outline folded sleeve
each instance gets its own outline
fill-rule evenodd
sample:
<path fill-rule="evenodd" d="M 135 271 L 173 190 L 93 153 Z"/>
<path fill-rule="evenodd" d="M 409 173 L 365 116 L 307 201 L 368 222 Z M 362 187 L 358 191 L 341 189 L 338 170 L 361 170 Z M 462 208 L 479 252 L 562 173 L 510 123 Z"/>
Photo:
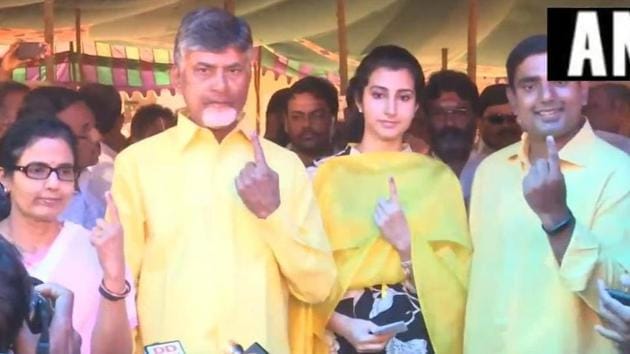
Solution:
<path fill-rule="evenodd" d="M 578 216 L 570 242 L 560 266 L 560 275 L 563 282 L 570 290 L 578 293 L 593 309 L 597 309 L 599 303 L 596 283 L 598 279 L 605 279 L 607 268 L 614 263 L 621 264 L 625 269 L 630 269 L 630 218 L 630 190 L 627 183 L 630 179 L 630 174 L 625 176 L 616 175 L 611 177 L 602 193 L 594 214 L 590 220 L 580 220 Z"/>
<path fill-rule="evenodd" d="M 117 158 L 115 164 L 115 170 L 112 185 L 112 192 L 118 211 L 120 221 L 124 231 L 124 240 L 125 258 L 136 288 L 142 265 L 142 256 L 144 251 L 145 239 L 145 214 L 142 206 L 141 197 L 141 192 L 137 181 L 137 177 L 134 164 L 131 156 L 123 152 Z M 111 215 L 109 210 L 106 215 Z"/>
<path fill-rule="evenodd" d="M 265 220 L 261 220 L 261 227 L 265 228 L 266 241 L 271 249 L 283 275 L 287 279 L 290 292 L 298 299 L 307 303 L 318 303 L 324 301 L 329 294 L 336 277 L 336 269 L 330 246 L 324 231 L 320 213 L 313 194 L 312 186 L 302 165 L 294 167 L 292 184 L 285 194 L 281 195 L 282 204 L 274 213 Z"/>

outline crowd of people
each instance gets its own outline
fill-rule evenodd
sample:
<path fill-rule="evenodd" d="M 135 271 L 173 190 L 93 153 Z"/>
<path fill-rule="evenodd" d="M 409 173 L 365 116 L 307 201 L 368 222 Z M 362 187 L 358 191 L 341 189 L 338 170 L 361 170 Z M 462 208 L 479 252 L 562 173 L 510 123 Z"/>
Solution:
<path fill-rule="evenodd" d="M 437 71 L 426 78 L 420 61 L 406 49 L 393 45 L 376 46 L 362 59 L 348 86 L 343 120 L 339 120 L 339 91 L 324 78 L 305 77 L 270 97 L 265 125 L 243 113 L 252 74 L 252 32 L 244 20 L 220 9 L 197 9 L 183 17 L 175 39 L 172 80 L 187 105 L 177 115 L 159 104 L 141 107 L 132 118 L 130 138 L 123 136 L 120 94 L 111 86 L 89 83 L 77 89 L 54 86 L 33 88 L 8 80 L 11 70 L 23 63 L 14 57 L 16 45 L 3 56 L 0 73 L 0 353 L 113 354 L 156 352 L 157 347 L 189 353 L 237 353 L 255 343 L 271 354 L 446 354 L 529 353 L 629 354 L 630 347 L 630 87 L 619 84 L 550 81 L 547 76 L 547 38 L 540 34 L 519 41 L 506 59 L 507 83 L 490 85 L 481 92 L 466 74 L 451 70 Z M 54 304 L 53 312 L 45 311 L 47 301 Z"/>

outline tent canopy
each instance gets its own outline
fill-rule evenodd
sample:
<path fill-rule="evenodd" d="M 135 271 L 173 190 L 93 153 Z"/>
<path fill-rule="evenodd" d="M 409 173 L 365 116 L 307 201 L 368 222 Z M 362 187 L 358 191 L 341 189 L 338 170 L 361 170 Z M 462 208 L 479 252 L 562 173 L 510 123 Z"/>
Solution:
<path fill-rule="evenodd" d="M 350 68 L 373 47 L 382 44 L 396 44 L 406 47 L 418 57 L 427 71 L 439 70 L 441 59 L 441 48 L 446 47 L 449 51 L 449 67 L 464 70 L 466 64 L 468 0 L 346 0 L 346 14 Z M 173 39 L 181 17 L 191 9 L 203 6 L 224 6 L 221 0 L 55 0 L 55 16 L 56 40 L 74 40 L 75 8 L 79 3 L 83 30 L 87 36 L 86 41 L 164 48 L 172 48 Z M 279 55 L 298 62 L 307 63 L 321 70 L 334 71 L 338 69 L 336 0 L 236 0 L 236 14 L 245 18 L 251 25 L 256 43 Z M 479 2 L 478 42 L 477 59 L 479 76 L 496 77 L 504 76 L 504 61 L 510 49 L 525 36 L 546 31 L 546 7 L 627 7 L 627 0 L 484 0 Z M 42 0 L 3 0 L 0 4 L 0 43 L 8 43 L 16 38 L 43 38 Z"/>

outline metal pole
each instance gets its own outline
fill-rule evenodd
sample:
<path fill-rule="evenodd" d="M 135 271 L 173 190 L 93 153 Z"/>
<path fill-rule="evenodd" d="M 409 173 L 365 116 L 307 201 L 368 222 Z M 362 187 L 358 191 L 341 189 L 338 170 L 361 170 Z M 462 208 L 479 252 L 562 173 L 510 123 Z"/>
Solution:
<path fill-rule="evenodd" d="M 338 31 L 339 66 L 340 84 L 340 94 L 345 95 L 347 89 L 348 77 L 348 58 L 347 39 L 346 16 L 345 10 L 346 6 L 345 0 L 337 0 L 337 9 Z"/>
<path fill-rule="evenodd" d="M 235 14 L 235 0 L 224 0 L 224 9 L 232 14 Z"/>
<path fill-rule="evenodd" d="M 82 53 L 81 18 L 81 10 L 79 6 L 79 1 L 77 0 L 75 2 L 75 30 L 76 44 L 75 51 L 76 55 L 75 57 L 77 62 L 72 64 L 74 69 L 75 65 L 78 67 L 78 73 L 76 72 L 74 73 L 79 75 L 78 81 L 75 75 L 74 79 L 82 84 L 84 79 L 83 70 Z"/>
<path fill-rule="evenodd" d="M 447 70 L 448 66 L 448 48 L 442 48 L 441 51 L 441 70 Z"/>
<path fill-rule="evenodd" d="M 54 0 L 44 0 L 43 8 L 44 16 L 44 38 L 50 49 L 51 55 L 47 56 L 45 60 L 46 74 L 46 80 L 51 83 L 54 83 L 56 78 L 55 67 L 54 62 L 55 58 L 54 39 Z"/>
<path fill-rule="evenodd" d="M 467 67 L 467 71 L 468 75 L 473 82 L 476 82 L 476 64 L 477 34 L 478 12 L 478 0 L 469 0 L 468 34 Z"/>

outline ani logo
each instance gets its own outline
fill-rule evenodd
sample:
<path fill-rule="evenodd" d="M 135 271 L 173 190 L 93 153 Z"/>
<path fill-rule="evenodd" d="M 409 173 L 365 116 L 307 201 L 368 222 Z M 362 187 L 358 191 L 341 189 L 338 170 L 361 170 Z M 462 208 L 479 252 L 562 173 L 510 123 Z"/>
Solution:
<path fill-rule="evenodd" d="M 551 80 L 579 80 L 596 81 L 600 80 L 613 81 L 621 81 L 630 80 L 630 8 L 549 8 L 547 13 L 548 35 L 548 75 Z"/>

